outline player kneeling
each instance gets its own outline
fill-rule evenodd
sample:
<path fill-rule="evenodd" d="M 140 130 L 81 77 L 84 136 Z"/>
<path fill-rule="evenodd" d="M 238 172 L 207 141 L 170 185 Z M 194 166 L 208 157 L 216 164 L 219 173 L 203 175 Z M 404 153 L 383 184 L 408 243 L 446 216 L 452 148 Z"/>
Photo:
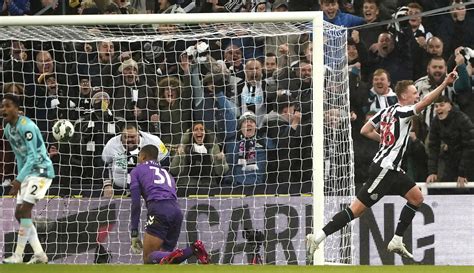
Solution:
<path fill-rule="evenodd" d="M 143 260 L 145 264 L 178 264 L 195 255 L 202 264 L 208 264 L 209 260 L 208 255 L 202 242 L 198 240 L 188 247 L 184 249 L 175 249 L 180 233 L 183 216 L 177 200 L 175 179 L 165 170 L 161 168 L 159 164 L 156 160 L 158 157 L 158 149 L 153 145 L 145 145 L 141 150 L 138 156 L 138 161 L 139 165 L 132 170 L 131 175 L 130 189 L 132 198 L 131 209 L 131 248 L 133 253 L 138 254 L 143 250 Z M 145 200 L 148 213 L 143 246 L 139 236 L 138 228 L 141 211 L 141 196 Z"/>

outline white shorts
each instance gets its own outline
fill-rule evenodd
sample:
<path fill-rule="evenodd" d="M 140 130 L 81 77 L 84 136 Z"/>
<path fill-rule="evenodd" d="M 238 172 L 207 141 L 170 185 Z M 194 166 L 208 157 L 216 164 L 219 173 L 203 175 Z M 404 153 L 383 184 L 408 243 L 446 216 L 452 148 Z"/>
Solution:
<path fill-rule="evenodd" d="M 41 177 L 29 176 L 21 183 L 21 187 L 17 196 L 17 204 L 22 204 L 24 201 L 35 205 L 37 200 L 43 199 L 52 182 L 52 179 Z"/>

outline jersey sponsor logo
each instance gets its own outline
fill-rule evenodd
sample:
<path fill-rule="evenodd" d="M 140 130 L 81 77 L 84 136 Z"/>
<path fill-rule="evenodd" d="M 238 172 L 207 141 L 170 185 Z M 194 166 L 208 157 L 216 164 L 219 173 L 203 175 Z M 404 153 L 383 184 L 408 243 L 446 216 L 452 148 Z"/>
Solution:
<path fill-rule="evenodd" d="M 25 134 L 26 141 L 27 140 L 29 141 L 33 139 L 33 133 L 29 131 L 28 130 Z"/>

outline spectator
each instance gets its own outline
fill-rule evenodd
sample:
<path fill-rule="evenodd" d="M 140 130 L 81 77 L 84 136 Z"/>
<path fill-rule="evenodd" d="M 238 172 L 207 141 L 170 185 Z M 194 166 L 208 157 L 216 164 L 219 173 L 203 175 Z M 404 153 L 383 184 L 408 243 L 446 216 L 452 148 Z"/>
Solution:
<path fill-rule="evenodd" d="M 171 154 L 174 155 L 177 146 L 181 141 L 183 133 L 187 131 L 191 127 L 192 117 L 192 94 L 190 88 L 187 86 L 182 84 L 178 78 L 174 77 L 166 77 L 161 80 L 158 85 L 159 87 L 158 114 L 151 116 L 154 132 L 159 134 L 163 142 L 170 147 Z"/>
<path fill-rule="evenodd" d="M 266 94 L 267 84 L 266 82 L 262 80 L 262 66 L 260 62 L 256 59 L 251 59 L 246 62 L 245 69 L 245 80 L 238 83 L 237 88 L 238 104 L 239 104 L 241 113 L 248 112 L 248 111 L 252 112 L 256 115 L 257 119 L 257 126 L 258 128 L 261 124 L 263 117 L 267 112 Z"/>
<path fill-rule="evenodd" d="M 54 108 L 51 102 L 52 98 L 49 96 L 50 92 L 45 84 L 48 76 L 49 78 L 54 74 L 55 84 L 62 84 L 66 83 L 64 69 L 63 65 L 56 62 L 48 51 L 38 51 L 35 60 L 35 74 L 33 74 L 33 84 L 26 85 L 25 92 L 25 114 L 29 117 L 35 120 L 36 124 L 42 132 L 47 132 L 51 127 L 48 121 L 48 109 Z M 67 93 L 67 90 L 63 91 Z"/>
<path fill-rule="evenodd" d="M 41 0 L 41 6 L 38 10 L 34 10 L 33 13 L 34 14 L 35 14 L 42 10 L 46 10 L 40 15 L 62 15 L 62 5 L 66 2 L 51 0 Z"/>
<path fill-rule="evenodd" d="M 466 183 L 474 178 L 472 174 L 472 168 L 474 152 L 474 126 L 471 120 L 463 113 L 454 108 L 450 99 L 445 96 L 440 96 L 435 102 L 435 109 L 436 115 L 433 119 L 430 130 L 428 146 L 428 169 L 429 175 L 426 180 L 427 183 L 438 181 L 445 182 L 457 181 L 459 187 L 465 187 Z M 444 168 L 440 171 L 441 160 Z"/>
<path fill-rule="evenodd" d="M 407 159 L 406 162 L 406 166 L 403 167 L 407 174 L 409 176 L 415 181 L 424 181 L 428 175 L 427 168 L 427 159 L 426 148 L 423 140 L 424 140 L 426 136 L 426 132 L 423 123 L 423 118 L 420 116 L 416 116 L 412 121 L 412 127 L 409 137 L 405 155 Z"/>
<path fill-rule="evenodd" d="M 225 48 L 224 55 L 224 60 L 227 67 L 230 70 L 231 74 L 241 80 L 245 79 L 244 69 L 244 65 L 243 54 L 241 50 L 237 45 L 231 44 Z"/>
<path fill-rule="evenodd" d="M 362 80 L 362 75 L 361 71 L 362 67 L 365 62 L 363 58 L 359 54 L 360 51 L 364 52 L 365 48 L 360 43 L 355 43 L 355 39 L 349 39 L 348 41 L 347 48 L 349 79 L 350 104 L 351 114 L 351 121 L 357 121 L 354 125 L 360 128 L 365 122 L 365 111 L 369 110 L 368 92 L 369 88 L 368 83 Z M 354 29 L 352 36 L 357 33 Z"/>
<path fill-rule="evenodd" d="M 155 145 L 159 150 L 159 158 L 156 160 L 163 166 L 169 166 L 169 152 L 159 137 L 150 134 L 137 129 L 136 125 L 132 123 L 127 123 L 127 125 L 122 129 L 121 134 L 110 139 L 106 144 L 102 154 L 102 159 L 105 163 L 105 167 L 109 172 L 109 178 L 112 180 L 104 180 L 104 197 L 112 197 L 114 187 L 118 192 L 124 195 L 129 187 L 130 181 L 129 173 L 137 165 L 137 158 L 140 148 L 146 145 Z"/>
<path fill-rule="evenodd" d="M 368 52 L 365 43 L 361 40 L 360 36 L 360 32 L 356 30 L 353 30 L 347 44 L 347 49 L 349 70 L 355 75 L 360 76 L 362 80 L 367 81 L 368 71 L 367 73 L 368 59 Z"/>
<path fill-rule="evenodd" d="M 114 78 L 118 73 L 118 69 L 120 65 L 120 58 L 116 52 L 114 43 L 109 40 L 104 40 L 96 43 L 97 49 L 93 51 L 93 44 L 84 44 L 83 49 L 79 51 L 77 59 L 78 65 L 75 69 L 77 69 L 77 72 L 73 70 L 70 74 L 77 74 L 90 75 L 91 86 L 99 86 L 105 88 L 107 92 L 111 92 L 114 82 Z"/>
<path fill-rule="evenodd" d="M 222 72 L 212 73 L 208 73 L 203 79 L 201 84 L 196 73 L 198 65 L 192 64 L 190 72 L 193 84 L 193 97 L 194 105 L 193 120 L 203 120 L 206 126 L 204 127 L 215 132 L 217 143 L 222 143 L 235 137 L 237 122 L 236 118 L 238 114 L 238 110 L 234 103 L 225 96 L 226 83 L 225 76 Z M 199 88 L 199 86 L 203 86 L 203 88 Z"/>
<path fill-rule="evenodd" d="M 404 30 L 405 32 L 401 32 L 394 35 L 388 32 L 381 33 L 378 38 L 377 48 L 375 52 L 369 52 L 368 65 L 368 73 L 370 74 L 381 67 L 390 74 L 391 78 L 392 84 L 396 84 L 400 80 L 405 80 L 413 78 L 413 65 L 411 60 L 410 43 L 410 39 L 414 39 L 412 33 L 405 33 L 409 30 Z"/>
<path fill-rule="evenodd" d="M 434 36 L 427 40 L 426 49 L 427 53 L 431 55 L 431 57 L 436 56 L 443 57 L 444 45 L 443 41 L 438 37 Z"/>
<path fill-rule="evenodd" d="M 83 14 L 83 11 L 87 9 L 91 9 L 93 8 L 97 9 L 97 6 L 94 0 L 83 0 L 80 4 L 79 8 L 77 10 L 79 15 Z"/>
<path fill-rule="evenodd" d="M 181 13 L 185 13 L 185 12 L 180 6 L 178 3 L 181 2 L 178 0 L 158 0 L 159 6 L 155 7 L 158 8 L 155 12 L 156 13 L 166 13 L 170 14 Z"/>
<path fill-rule="evenodd" d="M 69 118 L 71 120 L 76 120 L 80 118 L 84 117 L 84 115 L 89 114 L 93 109 L 91 101 L 92 97 L 96 91 L 101 89 L 98 87 L 92 87 L 89 75 L 79 74 L 79 87 L 70 89 L 69 95 L 74 102 L 75 106 L 75 111 L 71 111 Z"/>
<path fill-rule="evenodd" d="M 182 139 L 181 144 L 176 154 L 173 158 L 170 167 L 170 173 L 177 178 L 177 187 L 209 187 L 219 185 L 223 175 L 229 170 L 224 153 L 220 149 L 219 145 L 215 143 L 215 136 L 213 132 L 205 130 L 203 122 L 198 121 L 193 123 L 192 128 L 187 130 Z"/>
<path fill-rule="evenodd" d="M 418 16 L 413 18 L 408 21 L 412 32 L 415 38 L 416 43 L 412 43 L 412 49 L 411 49 L 414 60 L 413 61 L 413 65 L 414 79 L 417 79 L 425 75 L 426 75 L 426 63 L 425 59 L 426 53 L 426 44 L 427 40 L 434 36 L 425 28 L 425 27 L 422 23 L 422 16 Z M 407 15 L 415 15 L 419 14 L 423 12 L 423 8 L 417 3 L 413 2 L 413 3 L 408 4 L 408 11 Z"/>
<path fill-rule="evenodd" d="M 382 33 L 386 31 L 386 26 L 377 26 L 375 27 L 365 28 L 358 30 L 360 33 L 360 40 L 367 46 L 370 51 L 375 52 L 377 48 L 378 36 Z M 381 21 L 380 18 L 379 1 L 375 0 L 363 0 L 363 17 L 367 23 L 377 23 Z"/>
<path fill-rule="evenodd" d="M 414 84 L 418 91 L 420 98 L 421 99 L 443 81 L 446 76 L 447 69 L 445 60 L 441 57 L 433 57 L 428 64 L 427 69 L 427 75 L 417 80 Z M 463 58 L 459 53 L 457 59 L 458 59 L 459 65 L 457 69 L 459 78 L 453 86 L 448 86 L 442 94 L 450 99 L 451 101 L 456 98 L 456 93 L 467 93 L 472 91 L 470 85 L 464 85 L 464 88 L 461 84 L 466 81 L 470 82 L 468 73 L 467 73 Z M 424 122 L 428 129 L 435 115 L 434 107 L 431 105 L 424 110 Z"/>
<path fill-rule="evenodd" d="M 150 131 L 149 128 L 150 119 L 153 114 L 157 114 L 156 96 L 151 88 L 148 88 L 144 82 L 144 78 L 138 75 L 139 68 L 137 63 L 132 58 L 124 61 L 118 70 L 122 74 L 118 78 L 115 84 L 115 89 L 112 96 L 112 109 L 114 110 L 115 116 L 123 118 L 128 121 L 140 122 L 139 123 L 143 130 Z"/>
<path fill-rule="evenodd" d="M 110 98 L 108 94 L 104 92 L 96 92 L 91 98 L 91 105 L 94 109 L 86 113 L 77 121 L 75 125 L 77 136 L 75 140 L 79 147 L 74 147 L 75 150 L 81 152 L 74 154 L 75 161 L 80 162 L 81 169 L 78 175 L 83 178 L 82 183 L 88 181 L 92 184 L 93 179 L 99 179 L 103 177 L 104 165 L 101 156 L 107 142 L 117 134 L 125 123 L 123 119 L 115 118 L 112 111 L 109 108 L 110 102 Z"/>
<path fill-rule="evenodd" d="M 12 16 L 29 15 L 30 13 L 30 0 L 4 0 L 0 1 L 0 6 L 2 6 L 2 12 L 4 12 L 8 11 L 8 15 Z"/>
<path fill-rule="evenodd" d="M 129 0 L 112 0 L 111 3 L 112 4 L 116 5 L 120 10 L 121 12 L 121 14 L 136 14 L 139 12 L 134 8 L 132 7 Z"/>
<path fill-rule="evenodd" d="M 55 121 L 59 119 L 69 119 L 70 115 L 70 111 L 75 107 L 75 104 L 68 95 L 68 90 L 66 86 L 58 83 L 56 74 L 48 74 L 41 78 L 39 84 L 44 84 L 46 91 L 46 97 L 44 101 L 45 105 L 37 104 L 38 106 L 46 111 L 46 115 L 47 119 L 44 121 L 47 125 L 47 130 L 50 131 Z"/>
<path fill-rule="evenodd" d="M 365 19 L 348 13 L 341 12 L 339 9 L 339 4 L 337 0 L 320 0 L 321 9 L 324 14 L 324 20 L 333 24 L 345 27 L 352 27 L 361 25 L 365 23 Z"/>
<path fill-rule="evenodd" d="M 302 180 L 302 164 L 301 166 L 302 154 L 303 136 L 310 133 L 301 126 L 301 113 L 297 109 L 297 103 L 291 101 L 289 96 L 283 94 L 278 97 L 275 109 L 265 116 L 262 127 L 262 131 L 264 131 L 266 136 L 276 145 L 276 155 L 273 160 L 268 162 L 272 173 L 269 169 L 268 174 L 277 176 L 276 178 L 268 179 L 270 182 L 275 180 L 279 183 L 281 187 L 286 187 L 283 185 L 296 184 L 300 184 Z"/>
<path fill-rule="evenodd" d="M 10 58 L 3 61 L 3 72 L 0 76 L 0 82 L 11 82 L 27 84 L 32 82 L 33 67 L 29 58 L 24 42 L 12 40 L 10 46 L 11 44 L 10 52 L 6 51 L 9 57 Z"/>
<path fill-rule="evenodd" d="M 288 4 L 287 0 L 275 0 L 272 5 L 272 12 L 287 12 L 289 7 Z"/>
<path fill-rule="evenodd" d="M 390 77 L 387 71 L 381 69 L 377 69 L 373 74 L 372 83 L 372 87 L 369 91 L 369 95 L 368 97 L 370 105 L 369 110 L 377 112 L 395 104 L 398 102 L 397 96 L 390 86 Z"/>
<path fill-rule="evenodd" d="M 444 56 L 449 56 L 457 48 L 461 46 L 470 46 L 474 45 L 474 21 L 473 17 L 467 14 L 466 6 L 457 4 L 463 2 L 459 0 L 451 0 L 452 10 L 451 8 L 451 13 L 440 16 L 438 25 L 436 33 L 436 36 L 440 37 L 444 43 Z"/>
<path fill-rule="evenodd" d="M 267 7 L 267 1 L 265 0 L 257 0 L 254 7 L 253 7 L 252 11 L 255 12 L 266 12 L 268 10 Z"/>
<path fill-rule="evenodd" d="M 265 81 L 269 84 L 274 82 L 274 75 L 278 74 L 278 68 L 277 57 L 275 54 L 271 53 L 267 53 L 265 57 L 264 63 L 263 76 L 264 81 Z"/>
<path fill-rule="evenodd" d="M 234 140 L 226 143 L 225 147 L 226 157 L 229 164 L 231 176 L 229 178 L 234 186 L 241 185 L 254 185 L 266 183 L 267 149 L 273 148 L 266 138 L 262 138 L 257 135 L 257 131 L 256 116 L 251 112 L 246 112 L 239 118 L 239 130 Z"/>
<path fill-rule="evenodd" d="M 298 60 L 298 55 L 301 35 L 290 34 L 288 35 L 279 35 L 269 36 L 265 37 L 265 50 L 264 55 L 271 53 L 277 55 L 277 62 L 280 68 L 287 67 L 292 63 Z M 288 5 L 287 1 L 283 0 L 281 1 L 274 1 L 272 5 L 272 12 L 288 12 Z"/>

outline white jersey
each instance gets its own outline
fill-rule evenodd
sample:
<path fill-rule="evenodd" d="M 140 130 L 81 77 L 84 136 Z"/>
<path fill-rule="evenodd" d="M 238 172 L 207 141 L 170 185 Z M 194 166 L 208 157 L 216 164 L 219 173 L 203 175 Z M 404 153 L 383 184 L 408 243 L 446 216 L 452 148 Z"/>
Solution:
<path fill-rule="evenodd" d="M 154 145 L 159 149 L 158 162 L 159 162 L 169 156 L 169 151 L 159 137 L 145 132 L 139 131 L 139 144 L 136 150 L 127 152 L 121 140 L 121 135 L 116 136 L 108 141 L 103 151 L 102 156 L 103 160 L 109 168 L 109 173 L 114 185 L 121 188 L 127 188 L 130 183 L 130 171 L 137 165 L 137 159 L 140 148 L 150 144 Z"/>
<path fill-rule="evenodd" d="M 403 171 L 401 167 L 402 165 L 403 157 L 407 147 L 412 121 L 412 117 L 417 114 L 414 105 L 408 106 L 401 106 L 399 103 L 381 110 L 369 120 L 375 128 L 379 130 L 381 141 L 379 148 L 379 150 L 373 159 L 374 163 L 378 164 L 383 168 L 399 171 Z"/>

